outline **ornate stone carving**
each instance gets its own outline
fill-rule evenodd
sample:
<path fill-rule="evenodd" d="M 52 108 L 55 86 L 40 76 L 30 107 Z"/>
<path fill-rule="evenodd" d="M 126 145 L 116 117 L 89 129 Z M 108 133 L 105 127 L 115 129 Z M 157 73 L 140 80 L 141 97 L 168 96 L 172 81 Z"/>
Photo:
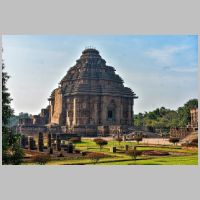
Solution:
<path fill-rule="evenodd" d="M 84 50 L 80 58 L 76 61 L 76 65 L 71 67 L 60 83 L 59 87 L 53 91 L 50 98 L 52 110 L 50 116 L 52 116 L 50 122 L 59 124 L 63 126 L 64 125 L 71 130 L 76 130 L 72 127 L 81 126 L 85 127 L 83 134 L 87 132 L 89 126 L 96 126 L 96 129 L 93 128 L 89 131 L 91 134 L 92 130 L 97 130 L 97 126 L 108 126 L 112 125 L 121 126 L 131 126 L 133 114 L 133 102 L 136 97 L 135 93 L 130 88 L 124 87 L 122 78 L 116 73 L 114 67 L 106 65 L 106 61 L 102 59 L 99 53 L 96 49 L 89 48 Z"/>

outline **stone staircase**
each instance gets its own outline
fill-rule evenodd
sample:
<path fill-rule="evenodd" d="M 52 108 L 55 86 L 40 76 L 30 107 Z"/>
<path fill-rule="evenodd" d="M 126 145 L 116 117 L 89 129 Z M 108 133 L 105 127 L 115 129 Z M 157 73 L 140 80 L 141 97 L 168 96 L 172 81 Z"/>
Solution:
<path fill-rule="evenodd" d="M 196 131 L 194 132 L 192 132 L 185 137 L 180 141 L 180 144 L 189 143 L 194 139 L 197 139 L 198 137 L 198 132 Z"/>

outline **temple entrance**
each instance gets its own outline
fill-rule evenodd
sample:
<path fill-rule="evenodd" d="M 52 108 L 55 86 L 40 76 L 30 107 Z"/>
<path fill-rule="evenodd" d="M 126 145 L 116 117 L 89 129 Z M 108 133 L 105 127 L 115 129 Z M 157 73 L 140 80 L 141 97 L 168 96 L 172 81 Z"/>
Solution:
<path fill-rule="evenodd" d="M 107 108 L 107 120 L 111 123 L 113 123 L 115 120 L 116 106 L 115 102 L 113 101 L 115 100 L 111 100 Z"/>
<path fill-rule="evenodd" d="M 113 111 L 112 110 L 108 110 L 107 117 L 108 115 L 108 120 L 112 120 L 113 118 Z"/>

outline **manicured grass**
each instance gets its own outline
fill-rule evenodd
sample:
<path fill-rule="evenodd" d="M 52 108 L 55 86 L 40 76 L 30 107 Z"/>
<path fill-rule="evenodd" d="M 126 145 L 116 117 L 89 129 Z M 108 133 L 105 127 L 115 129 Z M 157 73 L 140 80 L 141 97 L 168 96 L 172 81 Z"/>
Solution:
<path fill-rule="evenodd" d="M 198 157 L 197 155 L 194 155 L 190 156 L 181 156 L 171 157 L 173 156 L 165 157 L 158 157 L 160 158 L 154 157 L 150 158 L 146 160 L 140 160 L 140 158 L 137 158 L 139 159 L 135 161 L 133 160 L 120 162 L 106 163 L 100 163 L 98 164 L 105 165 L 198 165 Z"/>
<path fill-rule="evenodd" d="M 190 149 L 184 148 L 180 146 L 175 146 L 153 145 L 149 145 L 141 144 L 137 145 L 137 150 L 150 150 L 165 151 L 173 153 L 173 155 L 165 156 L 156 156 L 144 155 L 137 157 L 136 161 L 132 160 L 132 158 L 124 153 L 125 148 L 125 144 L 129 145 L 129 149 L 130 148 L 137 144 L 134 142 L 123 142 L 119 143 L 115 141 L 109 141 L 107 145 L 105 145 L 101 151 L 94 141 L 90 139 L 82 139 L 82 142 L 75 144 L 76 148 L 82 151 L 97 152 L 101 152 L 109 156 L 101 159 L 97 164 L 100 165 L 198 165 L 198 149 Z M 87 157 L 81 157 L 77 159 L 70 158 L 66 158 L 52 160 L 47 163 L 49 165 L 88 165 L 93 164 L 91 160 L 87 159 Z M 116 153 L 110 153 L 110 147 L 114 145 L 118 149 Z M 33 164 L 35 163 L 28 163 Z M 25 163 L 23 164 L 29 164 Z"/>

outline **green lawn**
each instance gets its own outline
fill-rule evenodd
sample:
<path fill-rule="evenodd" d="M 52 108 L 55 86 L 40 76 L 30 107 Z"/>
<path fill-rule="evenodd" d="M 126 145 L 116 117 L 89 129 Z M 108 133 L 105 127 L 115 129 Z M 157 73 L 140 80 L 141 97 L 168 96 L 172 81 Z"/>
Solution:
<path fill-rule="evenodd" d="M 137 157 L 136 161 L 132 160 L 132 158 L 124 153 L 124 148 L 125 144 L 128 144 L 130 148 L 137 143 L 133 142 L 123 142 L 119 143 L 115 141 L 110 141 L 101 151 L 96 143 L 89 139 L 83 139 L 82 142 L 76 144 L 76 148 L 82 151 L 97 152 L 101 152 L 107 155 L 108 157 L 100 159 L 100 161 L 96 164 L 101 165 L 198 165 L 198 149 L 189 149 L 183 148 L 179 146 L 169 146 L 155 145 L 157 146 L 149 145 L 139 144 L 137 148 L 139 150 L 158 150 L 167 151 L 173 153 L 173 155 L 165 156 L 154 156 L 144 155 Z M 58 159 L 52 160 L 47 163 L 49 165 L 91 165 L 92 163 L 90 159 L 80 157 L 79 159 L 67 158 Z M 117 153 L 110 153 L 110 147 L 114 145 L 118 148 Z M 33 163 L 23 163 L 26 164 L 35 164 Z"/>

